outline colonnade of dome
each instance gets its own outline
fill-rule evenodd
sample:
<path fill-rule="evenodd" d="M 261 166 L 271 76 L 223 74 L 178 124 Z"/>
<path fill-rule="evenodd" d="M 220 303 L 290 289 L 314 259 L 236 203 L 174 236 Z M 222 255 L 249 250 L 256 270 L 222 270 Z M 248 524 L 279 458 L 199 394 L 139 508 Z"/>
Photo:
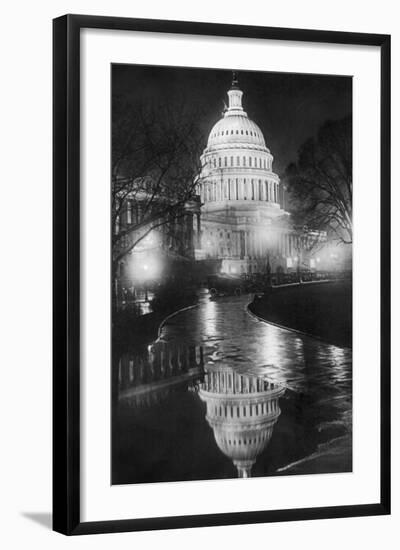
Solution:
<path fill-rule="evenodd" d="M 238 174 L 233 173 L 230 177 L 211 177 L 199 185 L 199 192 L 200 198 L 203 203 L 207 203 L 219 201 L 232 201 L 247 200 L 265 202 L 271 203 L 279 205 L 280 199 L 279 182 L 272 178 L 248 177 L 234 177 Z"/>

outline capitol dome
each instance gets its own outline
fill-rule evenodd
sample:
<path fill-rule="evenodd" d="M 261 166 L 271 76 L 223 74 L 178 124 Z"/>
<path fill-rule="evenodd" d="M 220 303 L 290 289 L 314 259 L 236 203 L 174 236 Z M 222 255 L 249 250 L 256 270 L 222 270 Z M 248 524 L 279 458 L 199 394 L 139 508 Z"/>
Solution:
<path fill-rule="evenodd" d="M 250 120 L 245 112 L 237 113 L 232 113 L 228 108 L 223 118 L 215 124 L 211 131 L 208 139 L 207 148 L 209 149 L 223 145 L 224 146 L 231 144 L 235 147 L 239 146 L 260 148 L 260 150 L 266 150 L 265 140 L 261 131 L 257 124 Z"/>
<path fill-rule="evenodd" d="M 273 157 L 266 143 L 260 127 L 249 118 L 242 104 L 243 93 L 234 72 L 231 88 L 227 92 L 229 100 L 220 120 L 214 124 L 209 134 L 207 144 L 200 158 L 201 164 L 199 175 L 196 179 L 196 193 L 199 197 L 201 205 L 201 224 L 199 246 L 196 250 L 196 260 L 213 259 L 221 261 L 219 268 L 222 272 L 235 274 L 254 273 L 267 270 L 267 258 L 272 258 L 276 250 L 283 251 L 283 241 L 288 238 L 282 236 L 282 229 L 286 223 L 287 215 L 284 209 L 284 191 L 278 175 L 273 171 Z"/>
<path fill-rule="evenodd" d="M 251 120 L 243 109 L 242 104 L 242 100 L 243 92 L 239 89 L 237 79 L 234 73 L 231 89 L 228 91 L 229 105 L 224 111 L 223 118 L 216 123 L 209 134 L 207 149 L 218 148 L 222 146 L 224 148 L 231 146 L 235 148 L 239 147 L 244 148 L 253 148 L 269 152 L 266 146 L 262 132 L 255 122 Z"/>
<path fill-rule="evenodd" d="M 235 75 L 231 87 L 228 91 L 229 104 L 226 108 L 221 119 L 214 125 L 209 134 L 207 145 L 201 157 L 202 170 L 198 182 L 198 193 L 206 207 L 214 209 L 216 205 L 211 203 L 230 202 L 248 200 L 263 202 L 265 206 L 279 207 L 279 177 L 272 170 L 273 157 L 266 145 L 263 134 L 258 125 L 249 118 L 242 105 L 243 92 L 239 88 Z"/>

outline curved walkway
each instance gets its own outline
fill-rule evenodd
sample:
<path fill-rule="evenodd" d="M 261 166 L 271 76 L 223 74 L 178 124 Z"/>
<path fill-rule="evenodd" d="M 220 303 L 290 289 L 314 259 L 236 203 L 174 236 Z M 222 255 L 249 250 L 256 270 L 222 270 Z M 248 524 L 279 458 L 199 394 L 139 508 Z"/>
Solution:
<path fill-rule="evenodd" d="M 332 399 L 339 396 L 346 400 L 351 398 L 352 355 L 350 349 L 328 344 L 313 338 L 257 319 L 247 311 L 247 306 L 251 299 L 250 295 L 222 298 L 212 301 L 207 295 L 203 295 L 198 306 L 181 312 L 166 320 L 160 331 L 160 339 L 167 341 L 178 340 L 193 345 L 201 345 L 204 349 L 205 364 L 210 367 L 215 364 L 223 364 L 242 372 L 248 372 L 259 375 L 263 375 L 271 381 L 280 384 L 293 391 L 309 393 L 319 390 L 321 399 L 327 394 Z"/>
<path fill-rule="evenodd" d="M 352 362 L 351 351 L 259 320 L 250 315 L 247 308 L 252 296 L 218 298 L 213 302 L 205 292 L 197 306 L 183 309 L 166 318 L 159 328 L 159 340 L 186 346 L 202 346 L 205 371 L 227 366 L 241 374 L 250 374 L 263 377 L 286 388 L 279 402 L 281 412 L 268 445 L 257 458 L 252 474 L 257 476 L 351 471 Z M 171 481 L 195 479 L 221 479 L 235 476 L 231 461 L 220 449 L 205 417 L 204 404 L 195 393 L 187 391 L 187 386 L 182 386 L 179 390 L 166 396 L 164 400 L 142 408 L 128 402 L 120 409 L 113 441 L 113 471 L 117 477 L 115 483 L 129 483 L 147 481 Z"/>

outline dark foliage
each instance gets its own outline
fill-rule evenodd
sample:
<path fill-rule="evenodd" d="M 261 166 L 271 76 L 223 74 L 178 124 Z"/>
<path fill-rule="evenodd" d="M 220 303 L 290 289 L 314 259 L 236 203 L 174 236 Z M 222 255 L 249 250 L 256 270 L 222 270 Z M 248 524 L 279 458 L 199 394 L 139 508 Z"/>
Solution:
<path fill-rule="evenodd" d="M 334 121 L 327 121 L 320 129 L 316 137 L 308 139 L 299 150 L 297 162 L 289 165 L 286 170 L 285 177 L 292 207 L 293 218 L 295 222 L 309 227 L 313 229 L 326 230 L 331 237 L 343 243 L 352 243 L 352 120 L 350 115 L 342 119 Z"/>
<path fill-rule="evenodd" d="M 176 109 L 167 104 L 133 101 L 117 95 L 113 97 L 112 114 L 112 228 L 119 227 L 113 233 L 113 258 L 115 265 L 152 231 L 158 227 L 167 226 L 171 219 L 178 218 L 185 213 L 184 206 L 195 194 L 196 181 L 201 169 L 199 157 L 204 146 L 203 136 L 198 124 L 198 117 L 192 107 L 181 104 L 180 109 Z M 123 223 L 128 198 L 133 206 L 130 223 Z"/>

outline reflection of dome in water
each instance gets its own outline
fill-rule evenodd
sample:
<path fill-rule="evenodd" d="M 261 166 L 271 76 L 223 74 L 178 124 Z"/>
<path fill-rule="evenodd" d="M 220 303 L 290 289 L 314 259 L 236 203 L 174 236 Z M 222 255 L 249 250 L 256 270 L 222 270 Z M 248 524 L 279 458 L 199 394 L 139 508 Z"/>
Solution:
<path fill-rule="evenodd" d="M 267 445 L 272 435 L 273 427 L 277 421 L 280 414 L 278 399 L 285 392 L 283 388 L 270 383 L 262 377 L 244 374 L 239 374 L 229 369 L 220 369 L 216 371 L 208 371 L 200 390 L 200 396 L 207 406 L 207 421 L 212 428 L 217 445 L 224 454 L 231 459 L 237 468 L 239 477 L 250 477 L 251 469 L 257 458 Z"/>

